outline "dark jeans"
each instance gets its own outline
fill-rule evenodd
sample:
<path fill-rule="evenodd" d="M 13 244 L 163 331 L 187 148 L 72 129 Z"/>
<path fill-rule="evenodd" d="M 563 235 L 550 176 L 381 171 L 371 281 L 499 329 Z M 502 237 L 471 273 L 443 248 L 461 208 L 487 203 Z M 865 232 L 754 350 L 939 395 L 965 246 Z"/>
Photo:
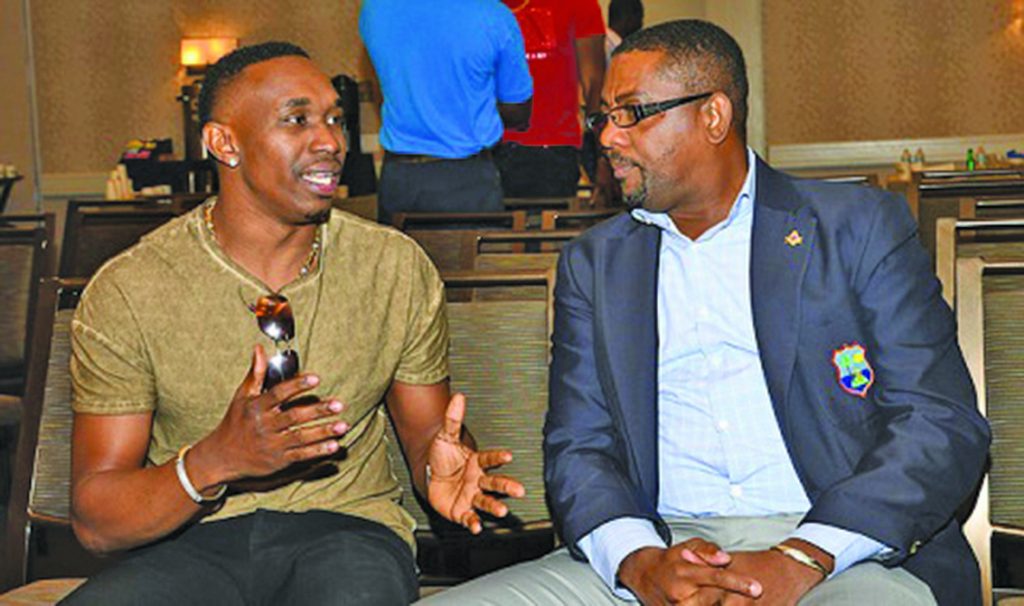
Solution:
<path fill-rule="evenodd" d="M 502 143 L 495 152 L 495 161 L 501 174 L 502 188 L 505 196 L 516 198 L 549 197 L 576 197 L 580 172 L 579 168 L 580 158 L 579 150 L 570 146 L 552 146 L 540 147 L 526 146 L 515 143 Z"/>
<path fill-rule="evenodd" d="M 414 557 L 409 546 L 387 527 L 364 519 L 323 511 L 288 513 L 260 510 L 252 514 L 193 526 L 175 537 L 138 550 L 113 567 L 97 575 L 66 598 L 61 604 L 123 606 L 288 604 L 301 605 L 407 605 L 419 596 Z"/>
<path fill-rule="evenodd" d="M 393 214 L 400 212 L 498 212 L 503 211 L 501 184 L 497 169 L 489 156 L 476 156 L 471 158 L 455 160 L 442 160 L 427 162 L 407 162 L 386 158 L 382 168 L 378 197 L 378 214 L 380 223 L 391 224 Z"/>

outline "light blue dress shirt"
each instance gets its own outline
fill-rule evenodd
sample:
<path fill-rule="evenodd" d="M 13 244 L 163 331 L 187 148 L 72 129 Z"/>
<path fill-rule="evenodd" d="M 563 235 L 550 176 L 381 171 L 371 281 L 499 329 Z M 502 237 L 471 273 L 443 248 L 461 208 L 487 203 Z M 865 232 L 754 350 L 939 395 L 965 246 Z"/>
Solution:
<path fill-rule="evenodd" d="M 658 414 L 659 514 L 667 519 L 805 513 L 811 506 L 789 457 L 775 417 L 759 355 L 752 315 L 749 274 L 756 180 L 755 154 L 749 149 L 747 178 L 727 218 L 693 240 L 682 234 L 667 214 L 634 209 L 633 219 L 662 229 L 657 292 L 658 362 Z M 621 518 L 604 523 L 577 543 L 601 578 L 622 598 L 633 599 L 632 593 L 616 586 L 616 574 L 623 559 L 637 549 L 651 546 L 666 547 L 650 521 L 637 518 Z M 882 551 L 886 546 L 863 535 L 823 524 L 805 522 L 790 535 L 814 544 L 835 556 L 835 574 Z"/>

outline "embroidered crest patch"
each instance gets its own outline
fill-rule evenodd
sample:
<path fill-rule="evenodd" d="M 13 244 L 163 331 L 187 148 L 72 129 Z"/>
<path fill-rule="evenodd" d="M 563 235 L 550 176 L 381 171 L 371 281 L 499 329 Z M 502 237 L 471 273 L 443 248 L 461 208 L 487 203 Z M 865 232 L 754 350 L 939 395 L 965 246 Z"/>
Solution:
<path fill-rule="evenodd" d="M 874 371 L 867 359 L 864 347 L 855 342 L 851 344 L 845 344 L 833 352 L 831 361 L 836 370 L 838 383 L 845 392 L 862 398 L 866 396 L 875 379 Z"/>

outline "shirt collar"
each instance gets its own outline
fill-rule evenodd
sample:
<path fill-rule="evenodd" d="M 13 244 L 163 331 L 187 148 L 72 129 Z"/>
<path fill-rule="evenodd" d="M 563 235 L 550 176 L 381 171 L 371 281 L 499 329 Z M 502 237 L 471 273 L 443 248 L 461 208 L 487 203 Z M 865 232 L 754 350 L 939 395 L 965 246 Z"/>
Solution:
<path fill-rule="evenodd" d="M 698 240 L 705 240 L 711 237 L 740 218 L 751 214 L 756 193 L 756 157 L 752 149 L 747 146 L 748 171 L 743 185 L 726 219 L 706 231 Z M 636 208 L 631 211 L 632 219 L 645 224 L 654 225 L 665 231 L 681 235 L 676 226 L 667 213 L 652 212 L 642 208 Z"/>

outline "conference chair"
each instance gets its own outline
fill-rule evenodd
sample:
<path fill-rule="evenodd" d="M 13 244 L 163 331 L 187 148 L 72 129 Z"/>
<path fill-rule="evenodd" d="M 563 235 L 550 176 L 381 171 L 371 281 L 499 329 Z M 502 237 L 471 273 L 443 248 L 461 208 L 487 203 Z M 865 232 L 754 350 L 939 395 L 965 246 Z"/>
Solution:
<path fill-rule="evenodd" d="M 482 272 L 498 272 L 527 270 L 542 271 L 556 271 L 560 249 L 566 243 L 580 234 L 579 230 L 557 230 L 555 231 L 495 232 L 481 234 L 477 240 L 477 248 L 473 268 Z M 474 300 L 496 300 L 545 299 L 550 296 L 546 285 L 518 285 L 507 287 L 501 286 L 473 289 L 470 296 Z M 516 247 L 515 252 L 505 247 L 513 243 Z"/>
<path fill-rule="evenodd" d="M 1024 309 L 1024 260 L 1005 260 L 968 257 L 957 260 L 957 311 L 959 343 L 976 388 L 979 408 L 989 421 L 993 432 L 989 470 L 980 488 L 976 503 L 963 528 L 981 566 L 984 602 L 986 606 L 996 603 L 1007 605 L 1024 594 L 1021 587 L 1000 586 L 994 574 L 993 540 L 1002 539 L 1024 539 L 1024 408 L 1020 404 L 1024 396 L 1024 368 L 1020 354 L 1024 341 L 1024 325 L 1020 322 Z"/>
<path fill-rule="evenodd" d="M 566 229 L 576 229 L 583 230 L 599 223 L 622 212 L 621 208 L 602 208 L 604 209 L 581 210 L 546 210 L 541 213 L 541 230 L 548 231 Z"/>
<path fill-rule="evenodd" d="M 506 518 L 485 518 L 483 534 L 476 536 L 440 518 L 415 494 L 394 433 L 389 426 L 389 447 L 396 475 L 404 490 L 403 504 L 418 522 L 417 537 L 422 584 L 442 584 L 470 578 L 522 560 L 536 558 L 554 548 L 555 540 L 545 500 L 542 453 L 542 427 L 547 408 L 547 380 L 554 272 L 550 271 L 490 272 L 443 272 L 446 289 L 545 286 L 549 296 L 544 300 L 450 301 L 447 307 L 451 339 L 450 368 L 452 391 L 465 393 L 468 401 L 466 423 L 481 448 L 509 448 L 515 460 L 498 471 L 516 477 L 526 488 L 526 498 L 507 500 L 511 512 Z"/>
<path fill-rule="evenodd" d="M 24 387 L 27 341 L 37 283 L 41 276 L 53 273 L 53 246 L 55 218 L 52 213 L 38 215 L 0 215 L 0 282 L 4 303 L 4 312 L 0 317 L 0 376 L 0 394 L 20 396 Z M 6 407 L 0 402 L 0 425 L 4 425 L 8 417 Z"/>
<path fill-rule="evenodd" d="M 816 179 L 834 183 L 840 183 L 851 184 L 874 187 L 880 186 L 878 173 L 859 173 L 857 174 L 848 174 L 826 175 L 814 177 Z"/>
<path fill-rule="evenodd" d="M 106 261 L 138 242 L 142 236 L 170 220 L 190 211 L 207 198 L 209 194 L 176 194 L 166 197 L 125 201 L 72 200 L 68 202 L 60 261 L 59 275 L 63 277 L 89 277 Z"/>
<path fill-rule="evenodd" d="M 75 543 L 70 530 L 70 452 L 72 421 L 70 378 L 69 374 L 71 317 L 85 283 L 82 279 L 46 278 L 40 283 L 32 333 L 33 339 L 14 474 L 14 485 L 6 526 L 0 590 L 13 590 L 0 597 L 0 603 L 31 604 L 55 603 L 104 565 Z"/>
<path fill-rule="evenodd" d="M 537 231 L 511 231 L 489 232 L 479 235 L 476 242 L 476 253 L 525 252 L 558 252 L 566 243 L 579 236 L 582 232 L 576 229 L 567 229 L 563 230 Z"/>
<path fill-rule="evenodd" d="M 393 218 L 393 225 L 418 242 L 440 271 L 472 270 L 478 237 L 482 234 L 493 231 L 522 231 L 526 229 L 527 219 L 525 211 L 464 213 L 397 213 Z"/>
<path fill-rule="evenodd" d="M 545 210 L 581 210 L 589 207 L 589 199 L 571 196 L 569 197 L 507 197 L 503 199 L 503 205 L 507 211 L 522 210 L 534 215 Z"/>
<path fill-rule="evenodd" d="M 943 286 L 943 297 L 952 308 L 956 306 L 956 265 L 957 259 L 968 257 L 987 257 L 1024 258 L 1024 217 L 1013 219 L 960 219 L 946 217 L 938 219 L 936 225 L 935 252 L 936 274 Z"/>
<path fill-rule="evenodd" d="M 1024 197 L 1024 172 L 1001 171 L 946 171 L 915 173 L 906 193 L 906 199 L 912 213 L 918 220 L 921 244 L 934 256 L 934 230 L 937 219 L 943 217 L 957 217 L 960 212 L 960 200 L 966 198 L 1001 198 L 1008 199 Z"/>
<path fill-rule="evenodd" d="M 963 219 L 980 218 L 1011 218 L 1024 217 L 1024 198 L 1003 198 L 997 197 L 993 198 L 981 197 L 974 198 L 970 197 L 960 199 L 959 218 Z"/>
<path fill-rule="evenodd" d="M 54 214 L 39 215 L 0 215 L 0 282 L 4 305 L 0 320 L 0 415 L 0 508 L 7 506 L 10 496 L 13 461 L 23 409 L 23 399 L 28 361 L 31 355 L 31 338 L 32 318 L 35 307 L 36 286 L 41 276 L 53 273 L 53 250 Z"/>

